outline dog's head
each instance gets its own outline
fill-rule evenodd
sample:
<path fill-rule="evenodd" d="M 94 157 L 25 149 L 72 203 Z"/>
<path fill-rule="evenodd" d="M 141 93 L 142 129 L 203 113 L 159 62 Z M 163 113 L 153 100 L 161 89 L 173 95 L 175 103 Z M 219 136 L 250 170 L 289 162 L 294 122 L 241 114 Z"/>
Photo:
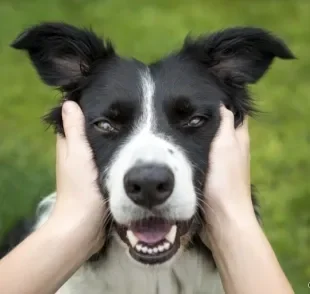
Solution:
<path fill-rule="evenodd" d="M 211 142 L 215 135 L 220 122 L 219 107 L 222 102 L 234 112 L 236 126 L 253 110 L 250 98 L 247 92 L 247 85 L 258 81 L 265 73 L 275 57 L 290 59 L 294 56 L 283 42 L 264 30 L 257 28 L 232 28 L 194 39 L 187 38 L 181 49 L 148 66 L 138 60 L 119 57 L 109 41 L 104 41 L 89 30 L 80 29 L 63 23 L 45 23 L 26 30 L 12 44 L 13 48 L 26 50 L 44 83 L 61 89 L 64 99 L 78 101 L 86 119 L 85 129 L 99 172 L 98 182 L 103 195 L 107 199 L 117 234 L 126 245 L 131 256 L 142 263 L 150 264 L 162 263 L 171 259 L 181 247 L 186 246 L 196 232 L 200 223 L 199 209 L 203 195 L 203 189 L 208 166 L 208 156 Z M 56 131 L 63 134 L 60 104 L 46 116 L 45 120 L 55 127 Z"/>

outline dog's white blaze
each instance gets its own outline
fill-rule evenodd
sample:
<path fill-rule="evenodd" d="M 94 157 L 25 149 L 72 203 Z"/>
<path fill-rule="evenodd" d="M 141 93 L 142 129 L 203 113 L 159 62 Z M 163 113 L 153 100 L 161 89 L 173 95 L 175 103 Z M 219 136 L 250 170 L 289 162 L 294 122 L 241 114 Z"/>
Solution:
<path fill-rule="evenodd" d="M 140 126 L 144 132 L 151 131 L 156 128 L 156 123 L 154 107 L 153 99 L 155 91 L 155 85 L 150 74 L 149 70 L 144 73 L 141 73 L 141 79 L 143 98 L 143 108 L 141 124 Z"/>
<path fill-rule="evenodd" d="M 180 147 L 176 145 L 162 134 L 157 131 L 157 127 L 156 114 L 154 106 L 155 83 L 152 79 L 149 69 L 141 73 L 141 89 L 143 94 L 142 101 L 142 115 L 135 125 L 133 132 L 126 142 L 120 148 L 114 157 L 106 171 L 107 175 L 107 179 L 106 183 L 110 198 L 110 209 L 115 220 L 121 224 L 128 224 L 128 222 L 150 216 L 150 212 L 134 204 L 126 194 L 123 184 L 123 178 L 127 171 L 137 163 L 154 163 L 165 164 L 173 171 L 175 179 L 175 187 L 170 197 L 161 207 L 165 213 L 165 217 L 174 219 L 185 220 L 191 218 L 195 212 L 196 204 L 196 197 L 193 182 L 193 176 L 191 164 Z"/>

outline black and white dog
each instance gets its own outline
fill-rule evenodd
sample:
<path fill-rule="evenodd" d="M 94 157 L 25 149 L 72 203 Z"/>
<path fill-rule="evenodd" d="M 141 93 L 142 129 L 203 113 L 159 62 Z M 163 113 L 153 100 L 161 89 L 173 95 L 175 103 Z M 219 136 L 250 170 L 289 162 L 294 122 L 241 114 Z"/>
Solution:
<path fill-rule="evenodd" d="M 41 79 L 48 85 L 59 88 L 63 95 L 63 99 L 77 101 L 83 110 L 86 120 L 85 129 L 99 173 L 98 182 L 103 198 L 107 199 L 112 217 L 107 230 L 109 238 L 101 252 L 80 268 L 70 280 L 59 290 L 59 294 L 100 294 L 148 293 L 173 294 L 223 293 L 222 285 L 208 249 L 201 241 L 198 234 L 202 225 L 201 207 L 204 183 L 208 169 L 208 156 L 211 144 L 220 123 L 219 106 L 221 102 L 234 112 L 236 127 L 248 115 L 254 111 L 247 89 L 248 84 L 256 83 L 268 69 L 274 58 L 293 59 L 293 55 L 284 42 L 263 29 L 248 27 L 231 28 L 194 39 L 187 37 L 182 48 L 151 64 L 145 64 L 137 60 L 120 57 L 109 41 L 104 41 L 90 30 L 81 29 L 62 23 L 44 23 L 26 30 L 12 44 L 13 48 L 26 50 Z M 30 231 L 35 229 L 45 222 L 55 203 L 55 193 L 44 199 L 38 206 L 38 216 Z M 45 121 L 55 127 L 56 132 L 63 134 L 61 114 L 61 103 L 45 117 Z"/>

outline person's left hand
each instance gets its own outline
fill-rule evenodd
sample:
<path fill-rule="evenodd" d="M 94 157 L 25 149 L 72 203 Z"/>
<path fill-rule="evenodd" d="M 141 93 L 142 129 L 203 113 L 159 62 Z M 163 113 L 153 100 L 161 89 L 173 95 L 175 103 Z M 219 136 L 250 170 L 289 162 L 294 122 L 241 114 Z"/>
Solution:
<path fill-rule="evenodd" d="M 205 197 L 203 201 L 204 219 L 206 224 L 201 233 L 201 240 L 210 248 L 210 238 L 214 239 L 219 238 L 223 230 L 227 228 L 226 224 L 232 221 L 249 222 L 256 221 L 251 199 L 249 138 L 247 117 L 244 121 L 243 124 L 236 129 L 234 127 L 234 114 L 223 105 L 220 107 L 221 121 L 219 129 L 211 145 L 211 149 L 209 157 L 209 172 L 206 180 L 205 193 Z"/>

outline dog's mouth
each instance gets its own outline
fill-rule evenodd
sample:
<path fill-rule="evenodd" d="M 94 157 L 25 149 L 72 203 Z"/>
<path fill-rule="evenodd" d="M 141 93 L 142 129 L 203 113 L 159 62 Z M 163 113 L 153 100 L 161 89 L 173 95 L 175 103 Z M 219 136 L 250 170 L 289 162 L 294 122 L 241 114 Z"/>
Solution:
<path fill-rule="evenodd" d="M 180 247 L 181 241 L 181 237 L 189 230 L 190 222 L 171 222 L 162 218 L 148 218 L 131 223 L 129 226 L 121 226 L 117 225 L 117 231 L 122 240 L 128 245 L 130 255 L 136 260 L 145 264 L 158 264 L 166 262 L 174 256 Z"/>

